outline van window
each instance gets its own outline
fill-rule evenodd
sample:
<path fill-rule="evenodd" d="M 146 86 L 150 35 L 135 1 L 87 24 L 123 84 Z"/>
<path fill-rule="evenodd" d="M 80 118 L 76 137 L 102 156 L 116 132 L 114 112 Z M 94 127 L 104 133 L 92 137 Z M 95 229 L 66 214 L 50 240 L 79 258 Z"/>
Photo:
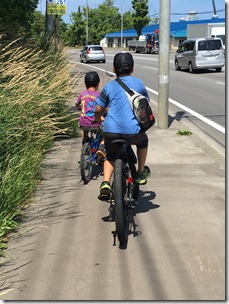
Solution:
<path fill-rule="evenodd" d="M 195 45 L 195 41 L 191 41 L 189 50 L 192 51 L 193 50 Z"/>
<path fill-rule="evenodd" d="M 207 40 L 205 41 L 199 41 L 198 44 L 198 50 L 201 51 L 218 50 L 220 50 L 222 46 L 220 40 Z"/>
<path fill-rule="evenodd" d="M 182 44 L 181 44 L 178 49 L 179 54 L 181 52 L 183 52 L 188 51 L 189 47 L 189 42 L 187 42 Z"/>
<path fill-rule="evenodd" d="M 186 42 L 185 44 L 184 42 L 184 51 L 189 51 L 189 48 L 190 42 Z"/>

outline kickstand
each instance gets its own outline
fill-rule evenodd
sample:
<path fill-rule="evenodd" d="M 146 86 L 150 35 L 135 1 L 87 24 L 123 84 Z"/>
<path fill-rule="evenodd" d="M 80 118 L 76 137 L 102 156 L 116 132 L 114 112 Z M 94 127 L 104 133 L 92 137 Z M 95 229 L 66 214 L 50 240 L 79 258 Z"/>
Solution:
<path fill-rule="evenodd" d="M 116 246 L 116 231 L 112 231 L 111 233 L 113 234 L 114 239 L 113 246 Z"/>

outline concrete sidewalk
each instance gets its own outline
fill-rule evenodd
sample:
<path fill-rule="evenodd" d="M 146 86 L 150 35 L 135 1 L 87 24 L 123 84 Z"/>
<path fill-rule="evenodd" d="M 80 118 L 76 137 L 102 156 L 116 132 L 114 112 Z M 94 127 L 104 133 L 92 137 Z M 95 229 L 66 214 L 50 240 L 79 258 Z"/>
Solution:
<path fill-rule="evenodd" d="M 22 227 L 18 233 L 10 240 L 5 259 L 1 260 L 1 270 L 0 299 L 11 300 L 225 300 L 225 161 L 224 150 L 213 142 L 193 129 L 193 135 L 183 136 L 177 134 L 178 130 L 189 129 L 184 124 L 173 119 L 176 113 L 172 113 L 170 128 L 163 130 L 155 126 L 147 132 L 149 137 L 149 150 L 147 162 L 153 173 L 147 184 L 142 187 L 136 221 L 142 234 L 135 238 L 130 236 L 127 248 L 124 252 L 113 246 L 111 232 L 114 228 L 114 223 L 106 223 L 100 219 L 107 215 L 107 205 L 97 200 L 101 177 L 92 181 L 87 185 L 80 184 L 80 173 L 76 166 L 80 155 L 80 138 L 59 141 L 48 155 L 42 166 L 44 179 L 37 190 L 35 203 L 27 209 Z M 83 88 L 83 70 L 78 67 L 78 72 L 81 77 L 76 84 L 75 91 L 76 96 Z M 100 71 L 101 87 L 111 78 Z M 154 110 L 157 116 L 157 108 L 154 103 Z"/>

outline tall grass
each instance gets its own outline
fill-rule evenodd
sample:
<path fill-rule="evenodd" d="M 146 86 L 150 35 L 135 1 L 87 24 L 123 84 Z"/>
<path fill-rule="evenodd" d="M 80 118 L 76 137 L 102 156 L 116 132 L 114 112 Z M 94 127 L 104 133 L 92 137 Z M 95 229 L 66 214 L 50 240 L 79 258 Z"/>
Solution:
<path fill-rule="evenodd" d="M 69 67 L 67 63 L 63 52 L 45 54 L 41 51 L 31 50 L 24 47 L 15 47 L 15 44 L 10 44 L 0 51 L 0 241 L 2 241 L 5 235 L 17 226 L 16 216 L 20 214 L 22 207 L 28 202 L 40 178 L 39 172 L 40 164 L 45 153 L 51 146 L 55 137 L 67 134 L 75 130 L 74 118 L 69 112 L 67 101 L 70 93 L 69 72 Z M 0 248 L 4 244 L 1 242 Z"/>

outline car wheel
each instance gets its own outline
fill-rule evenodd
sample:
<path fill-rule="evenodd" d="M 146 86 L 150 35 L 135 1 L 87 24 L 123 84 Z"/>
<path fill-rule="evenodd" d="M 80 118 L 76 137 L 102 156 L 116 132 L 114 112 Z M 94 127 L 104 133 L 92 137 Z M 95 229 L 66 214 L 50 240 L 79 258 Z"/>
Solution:
<path fill-rule="evenodd" d="M 175 64 L 175 70 L 180 70 L 180 68 L 178 64 L 178 61 L 176 59 Z"/>
<path fill-rule="evenodd" d="M 222 68 L 220 67 L 221 68 L 216 68 L 216 72 L 221 72 Z"/>
<path fill-rule="evenodd" d="M 193 66 L 191 62 L 189 62 L 189 72 L 192 73 L 194 72 Z"/>
<path fill-rule="evenodd" d="M 101 61 L 104 63 L 106 63 L 106 60 Z"/>

